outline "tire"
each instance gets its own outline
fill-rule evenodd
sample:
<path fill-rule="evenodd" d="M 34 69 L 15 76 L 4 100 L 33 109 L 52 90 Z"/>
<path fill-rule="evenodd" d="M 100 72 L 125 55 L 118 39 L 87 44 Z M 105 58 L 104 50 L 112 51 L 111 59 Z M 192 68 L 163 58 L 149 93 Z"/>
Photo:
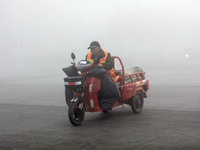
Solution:
<path fill-rule="evenodd" d="M 77 101 L 70 104 L 68 111 L 68 116 L 71 123 L 75 126 L 81 125 L 82 121 L 83 122 L 85 114 L 85 108 L 84 103 L 82 107 L 83 108 L 79 108 L 81 103 L 80 103 L 78 99 Z"/>
<path fill-rule="evenodd" d="M 143 97 L 141 92 L 139 92 L 141 91 L 137 92 L 135 96 L 130 100 L 130 104 L 133 112 L 137 114 L 141 113 L 143 108 L 144 102 Z"/>

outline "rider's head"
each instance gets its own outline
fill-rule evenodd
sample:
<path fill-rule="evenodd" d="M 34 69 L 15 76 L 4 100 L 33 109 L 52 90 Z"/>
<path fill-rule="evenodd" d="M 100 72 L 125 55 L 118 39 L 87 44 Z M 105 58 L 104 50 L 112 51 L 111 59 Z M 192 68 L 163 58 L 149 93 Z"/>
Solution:
<path fill-rule="evenodd" d="M 99 53 L 101 48 L 99 43 L 96 41 L 92 41 L 94 42 L 91 42 L 90 47 L 89 45 L 88 49 L 92 50 L 90 51 L 96 55 Z"/>

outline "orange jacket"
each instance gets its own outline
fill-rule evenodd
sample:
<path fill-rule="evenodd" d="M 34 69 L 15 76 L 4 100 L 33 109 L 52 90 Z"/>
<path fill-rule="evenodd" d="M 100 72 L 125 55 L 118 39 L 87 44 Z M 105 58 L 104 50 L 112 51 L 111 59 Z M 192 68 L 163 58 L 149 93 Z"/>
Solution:
<path fill-rule="evenodd" d="M 107 74 L 112 77 L 115 82 L 119 79 L 119 76 L 116 76 L 114 72 L 114 68 L 113 68 L 109 70 L 106 70 L 106 74 Z M 107 58 L 108 54 L 108 52 L 104 51 L 105 55 L 105 56 L 100 59 L 100 62 L 101 64 L 106 63 Z M 91 58 L 92 53 L 90 52 L 92 51 L 90 51 L 87 56 L 87 61 L 91 62 L 89 63 L 94 63 L 94 59 Z"/>

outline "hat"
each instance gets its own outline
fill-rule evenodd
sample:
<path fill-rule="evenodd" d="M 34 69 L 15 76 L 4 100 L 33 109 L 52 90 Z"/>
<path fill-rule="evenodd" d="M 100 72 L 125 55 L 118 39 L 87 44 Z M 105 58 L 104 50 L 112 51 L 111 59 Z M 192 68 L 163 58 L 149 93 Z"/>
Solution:
<path fill-rule="evenodd" d="M 98 46 L 99 48 L 100 46 L 99 42 L 95 41 L 93 41 L 92 43 L 91 41 L 90 47 L 89 45 L 88 49 L 93 48 Z"/>

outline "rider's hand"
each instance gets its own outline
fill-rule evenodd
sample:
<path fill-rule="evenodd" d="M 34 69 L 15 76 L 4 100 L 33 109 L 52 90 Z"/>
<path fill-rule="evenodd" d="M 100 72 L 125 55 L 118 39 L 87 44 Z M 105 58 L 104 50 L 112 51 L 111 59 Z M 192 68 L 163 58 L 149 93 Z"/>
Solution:
<path fill-rule="evenodd" d="M 102 68 L 103 66 L 100 62 L 98 65 L 99 68 Z"/>

